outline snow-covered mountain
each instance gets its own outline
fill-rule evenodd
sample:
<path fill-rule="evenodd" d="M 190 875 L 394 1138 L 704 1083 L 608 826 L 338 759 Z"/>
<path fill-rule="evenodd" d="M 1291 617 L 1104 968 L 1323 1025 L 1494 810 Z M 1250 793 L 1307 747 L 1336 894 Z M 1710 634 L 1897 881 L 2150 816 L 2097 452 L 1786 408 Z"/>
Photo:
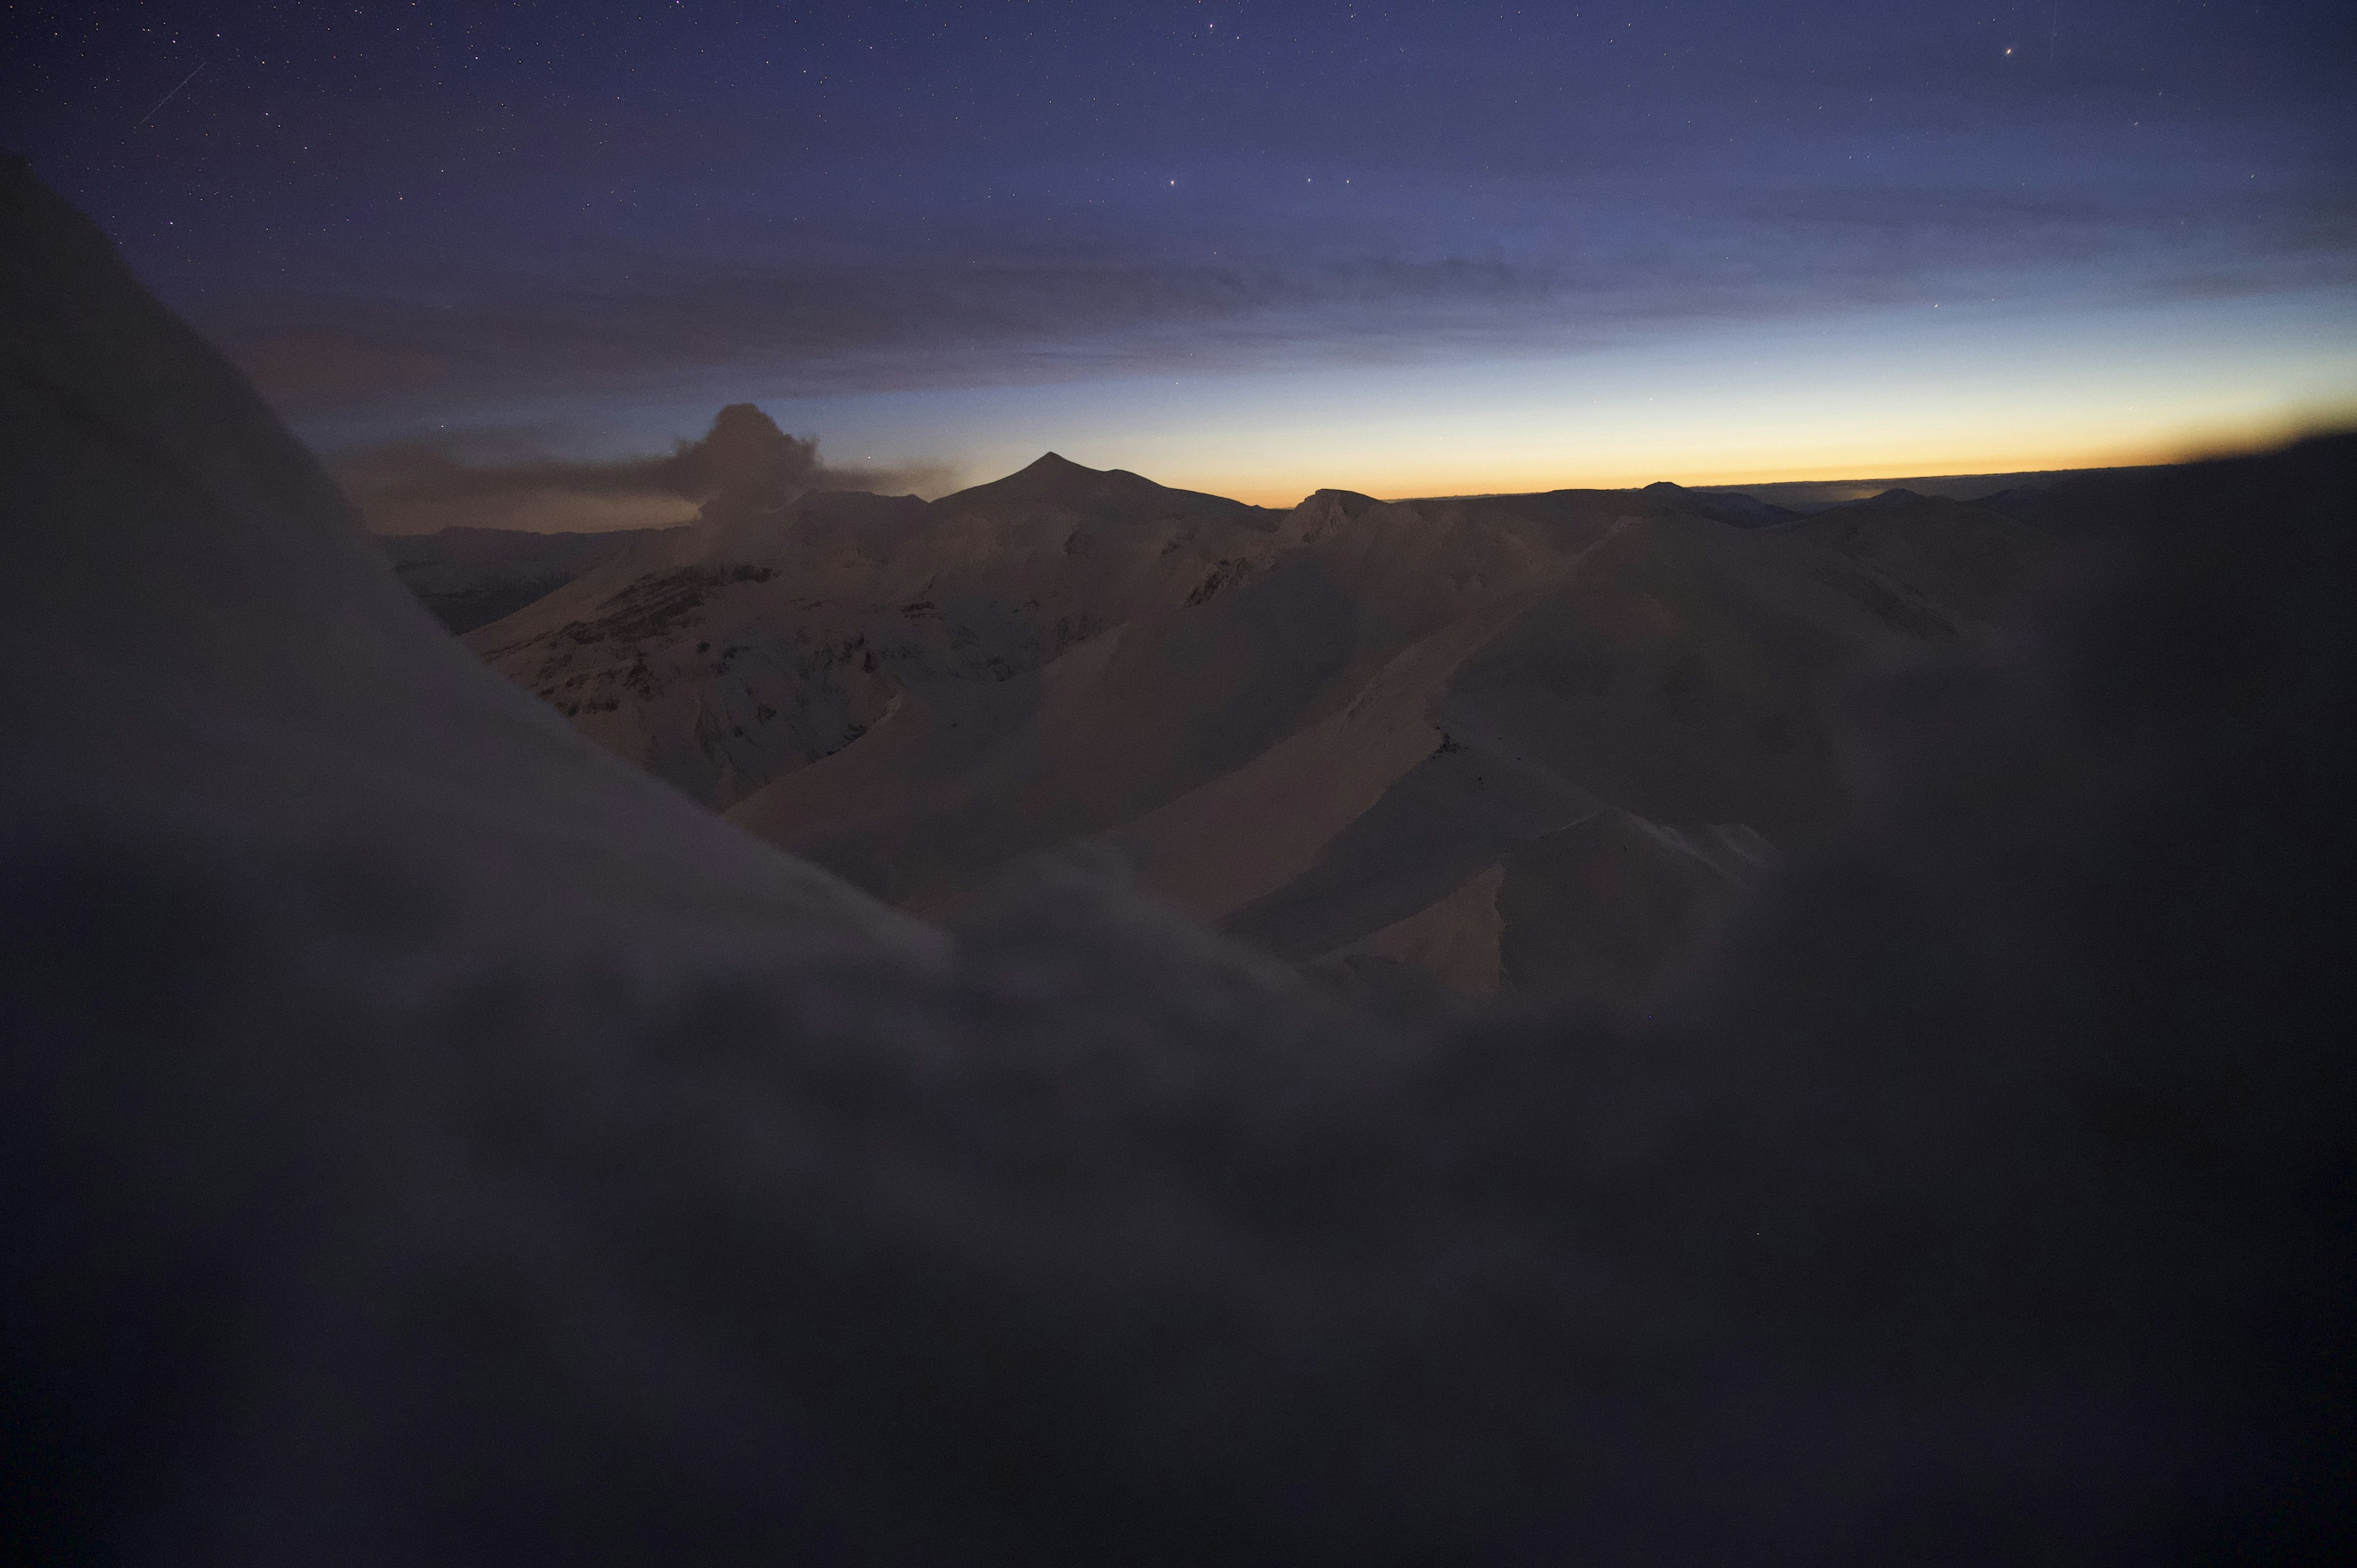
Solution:
<path fill-rule="evenodd" d="M 1673 487 L 1386 503 L 1336 490 L 1275 512 L 1048 456 L 1012 477 L 933 501 L 834 492 L 716 498 L 699 527 L 648 542 L 469 639 L 469 644 L 610 750 L 890 903 L 935 916 L 957 908 L 1022 855 L 1090 839 L 1119 848 L 1151 892 L 1347 987 L 1396 965 L 1469 992 L 1577 990 L 1596 1000 L 1638 1006 L 1759 870 L 1843 811 L 1836 708 L 1841 694 L 1885 669 L 1985 628 L 2053 553 L 2032 531 L 1944 499 L 1801 521 L 1775 507 L 1727 518 L 1727 500 Z"/>

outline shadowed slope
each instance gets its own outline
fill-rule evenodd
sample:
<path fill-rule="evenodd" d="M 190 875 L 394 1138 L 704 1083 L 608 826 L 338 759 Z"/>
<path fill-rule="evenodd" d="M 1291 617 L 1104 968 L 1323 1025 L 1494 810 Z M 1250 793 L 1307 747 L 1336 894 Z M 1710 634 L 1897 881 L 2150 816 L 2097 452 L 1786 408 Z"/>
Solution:
<path fill-rule="evenodd" d="M 1414 912 L 1507 853 L 1609 804 L 1686 832 L 1736 824 L 1784 840 L 1826 820 L 1840 802 L 1826 701 L 1879 670 L 1956 636 L 1956 620 L 1924 596 L 1816 544 L 1698 519 L 1652 494 L 1584 492 L 1396 503 L 1329 490 L 1312 497 L 1181 599 L 1073 587 L 1104 610 L 1104 631 L 989 700 L 903 682 L 876 729 L 734 808 L 734 819 L 893 901 L 928 913 L 947 910 L 1019 854 L 1104 833 L 1138 865 L 1145 886 L 1297 961 L 1344 946 Z M 977 553 L 970 570 L 1020 591 L 1022 563 Z M 1526 943 L 1515 984 L 1545 987 L 1544 970 Z M 1627 888 L 1610 879 L 1594 889 L 1591 926 Z M 790 612 L 807 624 L 829 612 L 806 603 Z"/>
<path fill-rule="evenodd" d="M 228 366 L 132 282 L 102 238 L 16 165 L 6 172 L 6 433 L 18 566 L 0 589 L 0 620 L 73 675 L 12 682 L 6 710 L 25 811 L 104 810 L 165 826 L 211 812 L 233 854 L 232 821 L 267 830 L 274 852 L 315 856 L 320 876 L 362 886 L 437 835 L 491 835 L 497 852 L 465 875 L 470 890 L 433 921 L 514 925 L 594 923 L 613 886 L 642 898 L 630 866 L 657 880 L 693 875 L 705 908 L 723 891 L 741 908 L 728 918 L 817 938 L 845 931 L 923 951 L 936 940 L 821 874 L 778 855 L 748 854 L 740 836 L 598 753 L 544 705 L 482 675 L 403 589 L 322 471 Z M 406 813 L 405 839 L 353 828 L 365 800 Z"/>
<path fill-rule="evenodd" d="M 1957 613 L 1988 624 L 2003 620 L 2025 592 L 2050 573 L 2059 547 L 2055 541 L 1996 510 L 1895 489 L 1869 499 L 1841 505 L 1783 527 L 1783 532 L 1840 552 Z"/>

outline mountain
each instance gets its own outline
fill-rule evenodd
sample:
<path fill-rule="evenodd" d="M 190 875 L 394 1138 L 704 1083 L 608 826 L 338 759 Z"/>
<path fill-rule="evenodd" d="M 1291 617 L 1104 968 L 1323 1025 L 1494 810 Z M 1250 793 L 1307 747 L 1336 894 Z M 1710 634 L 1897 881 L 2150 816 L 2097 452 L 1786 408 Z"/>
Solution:
<path fill-rule="evenodd" d="M 1870 498 L 1891 489 L 1986 505 L 1991 498 L 2004 493 L 2029 494 L 2082 478 L 2099 478 L 2108 482 L 2164 474 L 2164 467 L 2146 466 L 2095 469 L 2030 471 L 1964 475 L 1912 476 L 1838 480 L 1765 481 L 1732 487 L 1699 486 L 1691 493 L 1716 498 L 1739 497 L 1738 504 L 1773 505 L 1800 515 Z"/>
<path fill-rule="evenodd" d="M 617 530 L 599 532 L 544 532 L 455 526 L 426 534 L 379 536 L 379 542 L 403 582 L 448 630 L 460 635 L 504 617 L 542 597 L 589 568 L 667 529 Z"/>
<path fill-rule="evenodd" d="M 558 704 L 595 740 L 716 808 L 730 807 L 773 779 L 851 745 L 917 688 L 1037 680 L 1047 663 L 1114 623 L 1212 591 L 1266 549 L 1277 513 L 1155 486 L 1133 475 L 1095 473 L 1049 456 L 1018 476 L 931 502 L 820 490 L 779 502 L 729 493 L 714 498 L 696 529 L 647 542 L 468 640 L 495 666 Z"/>
<path fill-rule="evenodd" d="M 1690 490 L 1669 481 L 1658 481 L 1645 488 L 1645 493 L 1691 514 L 1738 527 L 1760 527 L 1794 518 L 1799 513 L 1738 490 Z"/>
<path fill-rule="evenodd" d="M 405 589 L 328 475 L 216 352 L 133 282 L 102 235 L 12 160 L 0 165 L 5 204 L 9 479 L 16 567 L 4 623 L 70 660 L 71 681 L 20 682 L 6 707 L 20 843 L 82 811 L 104 818 L 124 844 L 171 844 L 210 865 L 258 856 L 304 883 L 322 919 L 457 935 L 512 922 L 552 941 L 607 939 L 651 887 L 682 876 L 738 906 L 726 916 L 683 917 L 678 937 L 687 947 L 761 928 L 824 943 L 853 930 L 924 952 L 938 939 L 804 864 L 747 850 L 744 836 L 587 742 L 546 706 L 485 673 Z M 394 893 L 415 861 L 449 869 L 429 900 L 406 905 Z M 447 844 L 496 842 L 497 849 L 452 859 Z"/>
<path fill-rule="evenodd" d="M 1957 565 L 1937 550 L 1801 527 L 1792 514 L 1668 487 L 1394 502 L 1323 490 L 1286 512 L 1252 507 L 1048 456 L 1016 475 L 933 501 L 841 493 L 715 498 L 696 528 L 647 542 L 468 639 L 494 666 L 557 705 L 586 735 L 772 842 L 914 913 L 946 914 L 1023 855 L 1087 839 L 1117 848 L 1151 892 L 1287 960 L 1328 973 L 1379 937 L 1388 958 L 1479 992 L 1577 985 L 1615 1004 L 1638 1006 L 1760 868 L 1840 811 L 1836 695 L 1871 672 L 1970 634 L 1997 587 L 2040 564 L 2035 549 Z M 1468 911 L 1446 961 L 1389 929 Z M 1573 950 L 1609 930 L 1609 964 Z M 1609 915 L 1633 897 L 1655 912 L 1633 924 Z"/>
<path fill-rule="evenodd" d="M 2022 594 L 2047 581 L 2063 558 L 2063 545 L 2054 537 L 1986 502 L 1968 503 L 1894 487 L 1865 499 L 1837 505 L 1780 526 L 1784 535 L 1830 548 L 1963 616 L 1987 625 L 2003 621 L 2015 611 Z"/>

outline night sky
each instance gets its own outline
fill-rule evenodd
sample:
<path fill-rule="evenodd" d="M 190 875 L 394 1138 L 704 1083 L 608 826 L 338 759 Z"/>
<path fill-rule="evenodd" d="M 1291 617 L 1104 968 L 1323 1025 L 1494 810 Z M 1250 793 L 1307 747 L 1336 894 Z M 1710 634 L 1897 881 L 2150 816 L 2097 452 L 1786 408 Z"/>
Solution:
<path fill-rule="evenodd" d="M 2357 411 L 2357 6 L 2159 0 L 1579 5 L 1065 4 L 8 5 L 0 10 L 0 138 L 112 233 L 141 276 L 242 363 L 300 433 L 330 454 L 424 438 L 466 457 L 624 456 L 698 433 L 722 403 L 754 400 L 834 461 L 897 470 L 928 493 L 1012 469 L 1045 450 L 1249 499 L 1287 503 L 1327 483 L 1393 495 L 1577 484 L 1958 472 L 2129 461 L 2268 437 Z"/>

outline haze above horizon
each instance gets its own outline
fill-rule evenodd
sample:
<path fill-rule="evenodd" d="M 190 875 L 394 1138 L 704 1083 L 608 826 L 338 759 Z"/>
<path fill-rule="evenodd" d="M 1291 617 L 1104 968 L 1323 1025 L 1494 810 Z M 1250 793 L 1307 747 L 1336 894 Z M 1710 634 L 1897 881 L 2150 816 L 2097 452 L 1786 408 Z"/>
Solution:
<path fill-rule="evenodd" d="M 699 435 L 721 403 L 752 400 L 841 465 L 923 478 L 921 494 L 1010 473 L 1043 451 L 1266 505 L 1335 485 L 1386 495 L 2096 467 L 2261 444 L 2357 416 L 2357 120 L 2344 86 L 2357 27 L 2341 6 L 2005 3 L 1912 13 L 1857 3 L 1387 6 L 1336 4 L 551 6 L 360 6 L 288 16 L 257 8 L 17 7 L 0 19 L 0 138 L 97 219 L 165 298 L 227 348 L 302 435 L 329 454 L 401 444 L 470 463 L 627 456 Z"/>

